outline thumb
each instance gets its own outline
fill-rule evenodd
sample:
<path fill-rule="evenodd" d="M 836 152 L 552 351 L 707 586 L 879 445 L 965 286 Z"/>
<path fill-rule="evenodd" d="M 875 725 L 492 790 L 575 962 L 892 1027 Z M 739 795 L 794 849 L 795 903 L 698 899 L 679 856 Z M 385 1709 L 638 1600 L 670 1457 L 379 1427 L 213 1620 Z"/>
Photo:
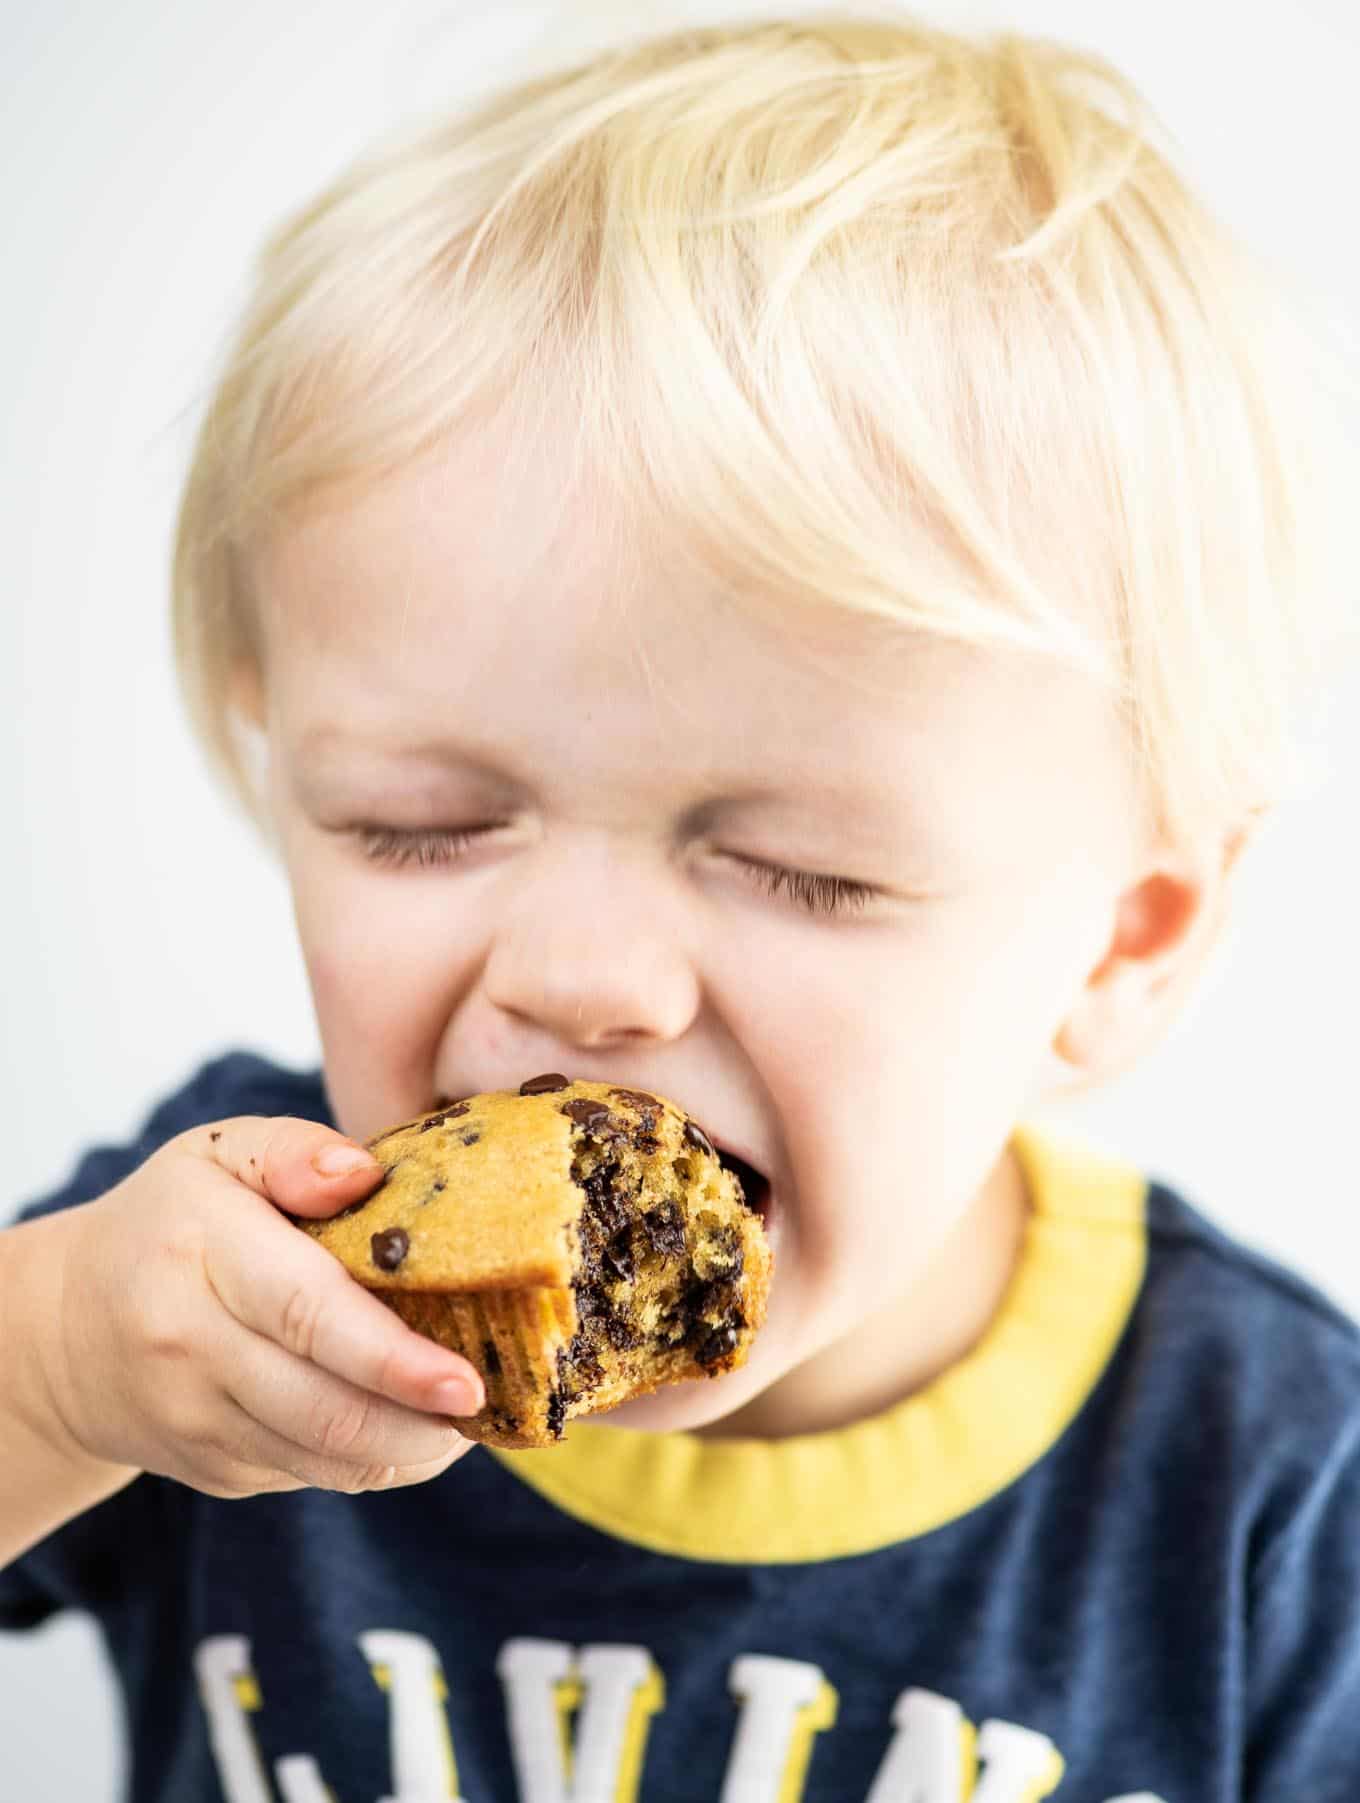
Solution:
<path fill-rule="evenodd" d="M 179 1137 L 179 1149 L 213 1164 L 267 1200 L 289 1213 L 315 1218 L 326 1217 L 368 1196 L 385 1176 L 385 1166 L 362 1145 L 322 1124 L 293 1117 L 241 1116 L 198 1127 Z"/>

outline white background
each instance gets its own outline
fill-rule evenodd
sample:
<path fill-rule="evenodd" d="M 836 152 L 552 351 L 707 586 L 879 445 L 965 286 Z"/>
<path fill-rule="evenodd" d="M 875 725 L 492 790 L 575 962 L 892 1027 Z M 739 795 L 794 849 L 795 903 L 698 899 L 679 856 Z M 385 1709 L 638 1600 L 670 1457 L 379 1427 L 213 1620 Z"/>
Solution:
<path fill-rule="evenodd" d="M 8 963 L 0 1051 L 0 1116 L 11 1158 L 0 1214 L 61 1181 L 82 1146 L 129 1134 L 149 1105 L 208 1055 L 241 1044 L 294 1063 L 315 1062 L 315 1040 L 283 882 L 215 791 L 178 714 L 167 649 L 167 569 L 173 509 L 201 390 L 263 231 L 381 129 L 495 79 L 516 44 L 535 39 L 542 7 L 256 0 L 0 0 L 0 476 L 0 702 L 6 727 L 0 794 L 6 838 L 0 921 Z M 1356 1106 L 1360 962 L 1355 956 L 1360 689 L 1352 682 L 1323 732 L 1331 774 L 1256 850 L 1243 871 L 1236 928 L 1192 1008 L 1148 1067 L 1069 1111 L 1074 1122 L 1180 1187 L 1232 1230 L 1284 1257 L 1360 1313 L 1360 1235 L 1351 1142 Z M 1149 0 L 1137 7 L 1073 0 L 939 1 L 921 9 L 943 25 L 1013 28 L 1067 38 L 1113 56 L 1143 89 L 1180 146 L 1180 165 L 1222 214 L 1348 321 L 1360 312 L 1353 187 L 1357 12 L 1343 0 L 1296 0 L 1289 10 Z M 0 1637 L 0 1792 L 8 1803 L 111 1803 L 121 1775 L 116 1696 L 87 1622 L 72 1616 L 31 1637 Z M 675 1 L 652 15 L 697 22 L 722 10 Z"/>

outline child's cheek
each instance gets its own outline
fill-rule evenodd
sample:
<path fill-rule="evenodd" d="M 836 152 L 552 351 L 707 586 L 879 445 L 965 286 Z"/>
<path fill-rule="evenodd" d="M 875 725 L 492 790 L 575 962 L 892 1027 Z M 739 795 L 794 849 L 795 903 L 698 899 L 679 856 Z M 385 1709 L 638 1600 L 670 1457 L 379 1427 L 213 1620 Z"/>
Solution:
<path fill-rule="evenodd" d="M 315 1006 L 323 1026 L 329 1021 L 342 1019 L 354 1008 L 356 983 L 353 968 L 337 949 L 324 942 L 304 941 L 304 954 Z"/>

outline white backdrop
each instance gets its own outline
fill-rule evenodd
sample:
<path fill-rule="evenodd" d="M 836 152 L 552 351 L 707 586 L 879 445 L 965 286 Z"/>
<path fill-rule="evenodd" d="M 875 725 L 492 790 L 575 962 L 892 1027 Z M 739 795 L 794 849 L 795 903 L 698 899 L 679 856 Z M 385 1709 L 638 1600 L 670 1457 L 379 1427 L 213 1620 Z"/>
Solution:
<path fill-rule="evenodd" d="M 263 231 L 377 131 L 492 79 L 516 45 L 536 38 L 545 7 L 485 1 L 377 6 L 357 0 L 44 0 L 0 0 L 0 473 L 0 706 L 8 726 L 0 789 L 7 844 L 0 921 L 8 962 L 0 1056 L 0 1117 L 14 1160 L 0 1195 L 0 1216 L 61 1180 L 82 1146 L 129 1133 L 152 1101 L 219 1049 L 243 1044 L 292 1063 L 315 1062 L 315 1040 L 283 882 L 211 787 L 176 707 L 167 646 L 167 567 L 173 510 L 201 389 Z M 1190 1011 L 1148 1067 L 1068 1111 L 1075 1123 L 1175 1183 L 1233 1231 L 1284 1257 L 1360 1314 L 1360 1193 L 1352 1163 L 1360 961 L 1355 954 L 1360 690 L 1352 684 L 1323 733 L 1328 777 L 1250 856 L 1235 929 Z M 1179 143 L 1181 167 L 1229 220 L 1347 321 L 1360 315 L 1360 261 L 1354 228 L 1353 80 L 1360 60 L 1360 19 L 1349 0 L 1296 0 L 1288 15 L 1217 0 L 1092 8 L 1086 0 L 922 0 L 922 12 L 945 25 L 1016 28 L 1080 42 L 1112 56 L 1138 82 Z M 73 1616 L 31 1637 L 0 1637 L 0 1795 L 9 1803 L 112 1803 L 122 1775 L 115 1693 L 89 1624 Z M 725 10 L 674 0 L 647 12 L 695 23 Z"/>

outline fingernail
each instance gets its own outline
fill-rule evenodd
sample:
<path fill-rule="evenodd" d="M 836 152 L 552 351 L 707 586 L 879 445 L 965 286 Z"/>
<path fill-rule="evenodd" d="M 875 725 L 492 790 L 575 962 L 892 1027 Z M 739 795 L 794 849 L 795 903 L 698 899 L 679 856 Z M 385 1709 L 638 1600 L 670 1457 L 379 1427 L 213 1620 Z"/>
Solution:
<path fill-rule="evenodd" d="M 470 1380 L 458 1378 L 441 1381 L 432 1392 L 434 1411 L 455 1416 L 471 1416 L 478 1412 L 481 1405 L 476 1388 Z"/>
<path fill-rule="evenodd" d="M 362 1169 L 378 1166 L 379 1161 L 370 1153 L 356 1145 L 329 1145 L 312 1158 L 312 1166 L 321 1176 L 332 1177 L 346 1176 Z"/>

